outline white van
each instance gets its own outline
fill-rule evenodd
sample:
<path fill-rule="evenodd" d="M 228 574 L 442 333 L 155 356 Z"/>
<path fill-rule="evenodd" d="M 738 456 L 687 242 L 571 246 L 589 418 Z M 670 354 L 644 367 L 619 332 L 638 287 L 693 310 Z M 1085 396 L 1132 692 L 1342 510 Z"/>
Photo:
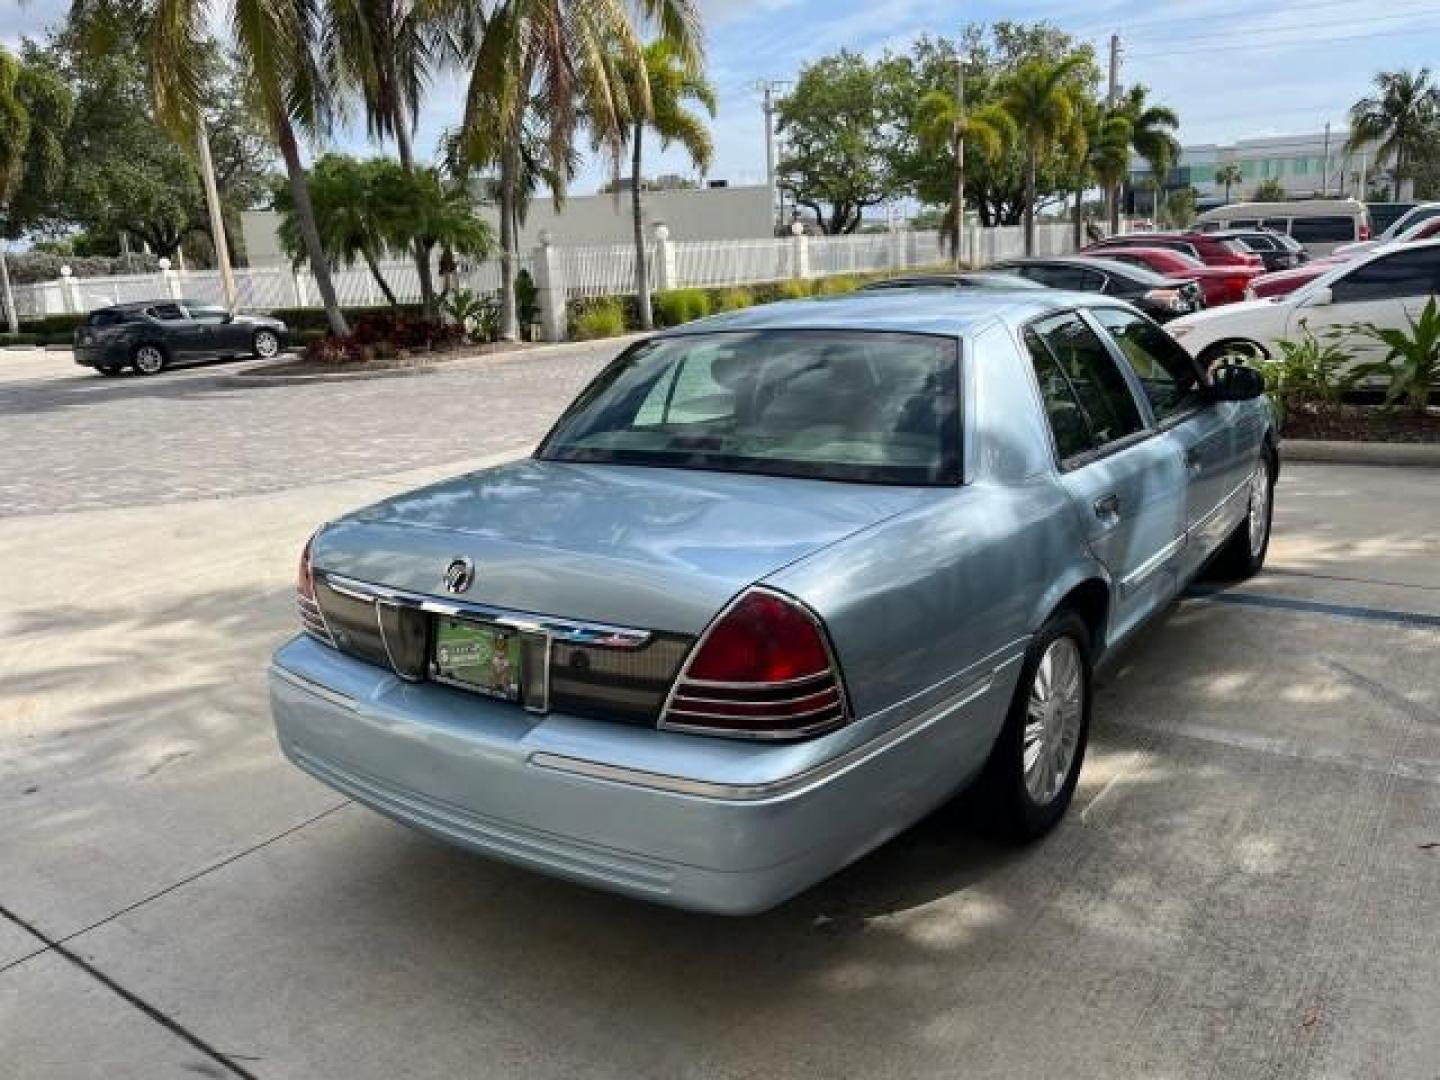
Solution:
<path fill-rule="evenodd" d="M 1347 198 L 1270 202 L 1243 202 L 1229 204 L 1206 211 L 1197 216 L 1197 227 L 1203 231 L 1262 227 L 1288 234 L 1314 256 L 1330 255 L 1338 246 L 1370 239 L 1370 228 L 1367 207 L 1357 200 Z"/>

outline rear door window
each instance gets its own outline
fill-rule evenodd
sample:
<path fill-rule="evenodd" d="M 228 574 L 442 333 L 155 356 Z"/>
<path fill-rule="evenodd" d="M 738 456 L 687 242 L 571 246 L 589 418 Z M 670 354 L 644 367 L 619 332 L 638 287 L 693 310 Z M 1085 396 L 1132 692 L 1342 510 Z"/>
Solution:
<path fill-rule="evenodd" d="M 1083 454 L 1096 451 L 1144 430 L 1144 423 L 1134 394 L 1111 354 L 1091 328 L 1075 314 L 1069 313 L 1040 321 L 1025 329 L 1025 343 L 1031 355 L 1062 464 Z"/>
<path fill-rule="evenodd" d="M 170 321 L 183 320 L 188 316 L 177 303 L 156 304 L 145 310 L 146 314 L 155 319 L 163 321 Z"/>
<path fill-rule="evenodd" d="M 1302 244 L 1311 243 L 1328 243 L 1352 241 L 1356 239 L 1355 219 L 1347 216 L 1324 216 L 1320 217 L 1294 218 L 1291 224 L 1290 235 Z"/>
<path fill-rule="evenodd" d="M 1042 264 L 1022 266 L 1018 269 L 1024 276 L 1052 288 L 1068 290 L 1097 292 L 1103 290 L 1106 280 L 1103 275 L 1084 267 Z"/>
<path fill-rule="evenodd" d="M 1440 248 L 1426 248 L 1421 250 L 1404 251 L 1374 259 L 1333 282 L 1330 287 L 1334 303 L 1355 303 L 1423 296 L 1440 290 Z"/>

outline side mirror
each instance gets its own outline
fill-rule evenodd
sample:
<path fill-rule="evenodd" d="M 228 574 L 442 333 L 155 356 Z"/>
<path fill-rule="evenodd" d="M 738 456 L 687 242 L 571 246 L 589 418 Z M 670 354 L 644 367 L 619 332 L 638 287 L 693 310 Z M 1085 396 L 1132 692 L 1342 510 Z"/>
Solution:
<path fill-rule="evenodd" d="M 1253 368 L 1236 364 L 1222 364 L 1212 372 L 1211 392 L 1216 401 L 1243 401 L 1257 399 L 1265 393 L 1265 382 L 1262 374 Z"/>
<path fill-rule="evenodd" d="M 1305 299 L 1305 306 L 1313 307 L 1316 306 L 1329 306 L 1333 301 L 1333 295 L 1332 290 L 1328 287 L 1323 287 L 1315 290 Z"/>

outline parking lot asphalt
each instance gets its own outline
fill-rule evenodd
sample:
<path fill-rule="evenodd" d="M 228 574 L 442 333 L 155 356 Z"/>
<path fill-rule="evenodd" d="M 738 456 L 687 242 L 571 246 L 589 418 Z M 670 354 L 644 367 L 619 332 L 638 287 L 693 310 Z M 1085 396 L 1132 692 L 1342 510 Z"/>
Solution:
<path fill-rule="evenodd" d="M 0 507 L 0 1076 L 21 1078 L 326 1077 L 1435 1077 L 1440 1051 L 1440 599 L 1440 473 L 1421 469 L 1288 465 L 1277 494 L 1276 532 L 1266 573 L 1237 587 L 1188 595 L 1119 659 L 1099 693 L 1090 753 L 1071 815 L 1046 841 L 1013 851 L 976 826 L 963 799 L 810 892 L 762 917 L 729 921 L 658 909 L 469 856 L 409 832 L 319 786 L 282 761 L 271 734 L 263 677 L 269 651 L 292 632 L 295 553 L 317 521 L 403 487 L 525 450 L 607 350 L 593 345 L 543 359 L 518 357 L 422 378 L 311 387 L 218 388 L 211 368 L 118 382 L 0 373 L 0 425 L 7 453 Z"/>

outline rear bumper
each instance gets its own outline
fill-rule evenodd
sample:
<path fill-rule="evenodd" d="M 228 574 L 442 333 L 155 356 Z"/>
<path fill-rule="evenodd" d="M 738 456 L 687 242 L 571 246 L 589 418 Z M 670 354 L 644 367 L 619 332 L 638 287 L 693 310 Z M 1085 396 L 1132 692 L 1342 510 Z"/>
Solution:
<path fill-rule="evenodd" d="M 76 364 L 96 368 L 110 366 L 121 366 L 129 362 L 128 350 L 124 345 L 96 344 L 82 345 L 73 345 L 73 356 Z"/>
<path fill-rule="evenodd" d="M 744 915 L 771 907 L 861 856 L 944 801 L 979 770 L 1003 718 L 1024 645 L 1012 657 L 996 656 L 945 696 L 873 737 L 818 761 L 816 747 L 845 745 L 833 736 L 794 746 L 755 745 L 553 715 L 541 717 L 438 685 L 403 683 L 389 673 L 299 637 L 277 652 L 270 674 L 271 701 L 280 745 L 292 762 L 326 784 L 407 825 L 468 849 L 605 889 L 699 911 Z"/>

